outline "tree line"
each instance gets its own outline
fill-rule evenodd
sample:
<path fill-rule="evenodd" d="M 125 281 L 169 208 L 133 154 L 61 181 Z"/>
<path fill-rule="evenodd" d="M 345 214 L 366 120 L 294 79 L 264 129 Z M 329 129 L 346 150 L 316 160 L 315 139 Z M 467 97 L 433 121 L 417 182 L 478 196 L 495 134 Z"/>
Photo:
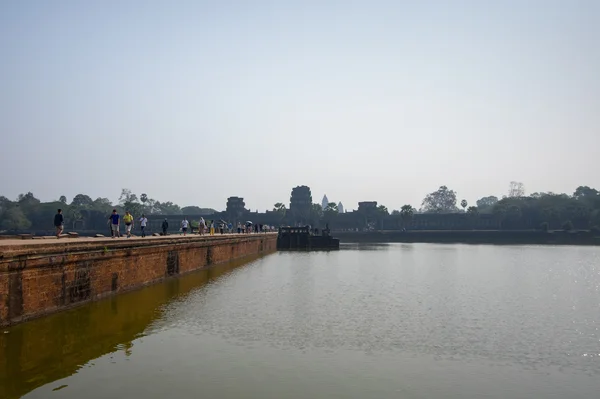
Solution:
<path fill-rule="evenodd" d="M 443 186 L 426 195 L 418 209 L 409 204 L 390 212 L 386 206 L 380 204 L 373 209 L 359 209 L 354 216 L 362 219 L 365 225 L 381 223 L 385 220 L 393 220 L 398 227 L 408 227 L 416 214 L 437 214 L 462 213 L 475 222 L 482 214 L 491 214 L 500 221 L 500 228 L 509 229 L 535 228 L 540 229 L 569 229 L 573 228 L 586 229 L 600 226 L 600 193 L 597 189 L 586 186 L 578 186 L 572 194 L 545 192 L 526 195 L 524 184 L 511 181 L 507 194 L 499 198 L 493 195 L 481 197 L 474 204 L 470 204 L 464 199 L 460 200 L 455 191 Z M 106 198 L 97 198 L 93 200 L 89 195 L 77 194 L 69 204 L 64 195 L 56 201 L 42 202 L 31 193 L 20 194 L 14 202 L 0 195 L 0 230 L 9 230 L 46 229 L 51 222 L 51 218 L 58 208 L 62 208 L 67 226 L 81 219 L 86 212 L 98 212 L 108 215 L 114 207 L 120 212 L 128 210 L 137 217 L 142 214 L 179 215 L 193 215 L 218 213 L 214 209 L 191 206 L 182 207 L 170 201 L 162 202 L 149 197 L 146 193 L 137 195 L 128 189 L 123 189 L 116 205 Z M 301 219 L 317 224 L 336 224 L 340 217 L 351 217 L 347 214 L 339 214 L 337 204 L 332 202 L 324 208 L 319 204 L 311 204 Z M 281 222 L 297 222 L 297 215 L 291 215 L 285 204 L 280 201 L 274 205 L 273 210 Z"/>
<path fill-rule="evenodd" d="M 482 197 L 470 205 L 466 199 L 459 200 L 456 192 L 443 185 L 425 196 L 419 209 L 409 204 L 404 205 L 398 210 L 389 211 L 385 205 L 379 205 L 373 209 L 358 209 L 356 217 L 362 217 L 366 225 L 380 222 L 383 226 L 383 220 L 394 219 L 399 227 L 408 227 L 416 214 L 444 214 L 463 213 L 475 223 L 481 214 L 492 214 L 499 221 L 501 229 L 515 229 L 532 228 L 545 230 L 552 229 L 570 230 L 574 228 L 585 229 L 598 228 L 600 224 L 600 191 L 588 186 L 578 186 L 572 194 L 547 192 L 537 192 L 526 196 L 524 183 L 514 181 L 509 183 L 508 193 L 500 198 L 492 195 Z M 320 204 L 314 204 L 302 218 L 312 222 L 322 221 L 326 223 L 334 223 L 344 214 L 339 214 L 335 203 L 329 203 L 324 210 Z M 288 215 L 289 211 L 282 202 L 274 204 L 273 211 L 278 213 L 282 219 L 294 219 L 295 215 Z"/>
<path fill-rule="evenodd" d="M 0 230 L 25 230 L 33 228 L 47 229 L 52 217 L 59 208 L 63 210 L 66 226 L 71 225 L 81 219 L 86 211 L 94 211 L 104 213 L 108 216 L 113 209 L 123 212 L 128 209 L 133 215 L 138 216 L 142 214 L 150 215 L 154 214 L 167 215 L 200 214 L 211 214 L 217 212 L 213 209 L 194 206 L 188 206 L 182 207 L 170 201 L 162 202 L 152 199 L 145 193 L 137 195 L 128 189 L 122 189 L 118 203 L 114 204 L 108 199 L 100 197 L 93 199 L 85 194 L 77 194 L 69 203 L 65 195 L 60 196 L 58 201 L 42 202 L 31 193 L 20 194 L 14 202 L 4 196 L 0 196 Z"/>

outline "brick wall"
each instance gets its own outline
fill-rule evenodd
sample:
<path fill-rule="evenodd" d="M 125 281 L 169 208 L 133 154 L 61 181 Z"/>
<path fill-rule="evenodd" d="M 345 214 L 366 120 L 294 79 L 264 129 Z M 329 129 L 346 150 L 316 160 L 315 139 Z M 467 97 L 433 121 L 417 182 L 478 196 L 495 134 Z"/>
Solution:
<path fill-rule="evenodd" d="M 171 277 L 250 255 L 273 252 L 276 248 L 276 234 L 236 237 L 200 237 L 196 236 L 168 238 L 157 240 L 117 240 L 79 243 L 75 240 L 66 242 L 40 245 L 22 245 L 4 249 L 0 257 L 0 325 L 14 324 L 35 317 L 109 295 L 133 289 Z"/>

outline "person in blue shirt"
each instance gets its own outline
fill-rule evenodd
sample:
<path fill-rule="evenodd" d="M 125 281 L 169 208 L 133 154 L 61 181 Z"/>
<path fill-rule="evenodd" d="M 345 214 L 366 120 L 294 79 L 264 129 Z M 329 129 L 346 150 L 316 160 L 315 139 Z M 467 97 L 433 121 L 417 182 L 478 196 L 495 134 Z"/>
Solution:
<path fill-rule="evenodd" d="M 119 226 L 120 220 L 120 216 L 117 212 L 116 209 L 113 209 L 112 213 L 108 219 L 111 226 L 111 230 L 112 238 L 120 237 Z"/>

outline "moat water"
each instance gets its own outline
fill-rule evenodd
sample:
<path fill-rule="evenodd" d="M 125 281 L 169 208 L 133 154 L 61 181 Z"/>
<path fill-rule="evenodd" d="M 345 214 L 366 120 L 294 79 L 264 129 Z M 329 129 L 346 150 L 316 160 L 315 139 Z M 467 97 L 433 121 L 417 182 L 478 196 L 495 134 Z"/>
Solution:
<path fill-rule="evenodd" d="M 244 263 L 231 263 L 0 331 L 0 398 L 230 398 L 338 398 L 451 399 L 598 398 L 600 393 L 600 247 L 577 247 L 402 244 L 376 245 L 348 245 L 336 252 L 278 253 Z"/>

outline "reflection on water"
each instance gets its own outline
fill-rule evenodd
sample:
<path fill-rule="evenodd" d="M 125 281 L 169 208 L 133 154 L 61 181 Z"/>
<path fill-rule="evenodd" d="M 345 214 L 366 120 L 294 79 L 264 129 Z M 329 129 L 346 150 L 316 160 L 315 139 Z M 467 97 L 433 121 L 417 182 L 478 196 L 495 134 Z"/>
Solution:
<path fill-rule="evenodd" d="M 405 244 L 358 245 L 327 252 L 279 252 L 246 265 L 206 285 L 211 276 L 193 275 L 123 296 L 107 301 L 31 323 L 14 328 L 1 342 L 7 360 L 0 374 L 11 398 L 32 390 L 26 398 L 76 398 L 137 397 L 147 399 L 171 397 L 246 398 L 418 398 L 569 399 L 597 397 L 600 386 L 600 249 L 592 247 L 561 247 Z M 15 372 L 6 366 L 19 364 Z"/>
<path fill-rule="evenodd" d="M 3 359 L 0 363 L 0 398 L 17 398 L 37 387 L 73 374 L 90 360 L 115 351 L 121 351 L 127 356 L 131 354 L 134 340 L 145 335 L 146 328 L 163 315 L 166 304 L 174 298 L 183 297 L 194 289 L 258 257 L 250 257 L 193 273 L 177 279 L 173 279 L 132 292 L 126 293 L 100 301 L 87 304 L 71 310 L 4 329 L 0 337 L 0 351 L 3 355 Z"/>

